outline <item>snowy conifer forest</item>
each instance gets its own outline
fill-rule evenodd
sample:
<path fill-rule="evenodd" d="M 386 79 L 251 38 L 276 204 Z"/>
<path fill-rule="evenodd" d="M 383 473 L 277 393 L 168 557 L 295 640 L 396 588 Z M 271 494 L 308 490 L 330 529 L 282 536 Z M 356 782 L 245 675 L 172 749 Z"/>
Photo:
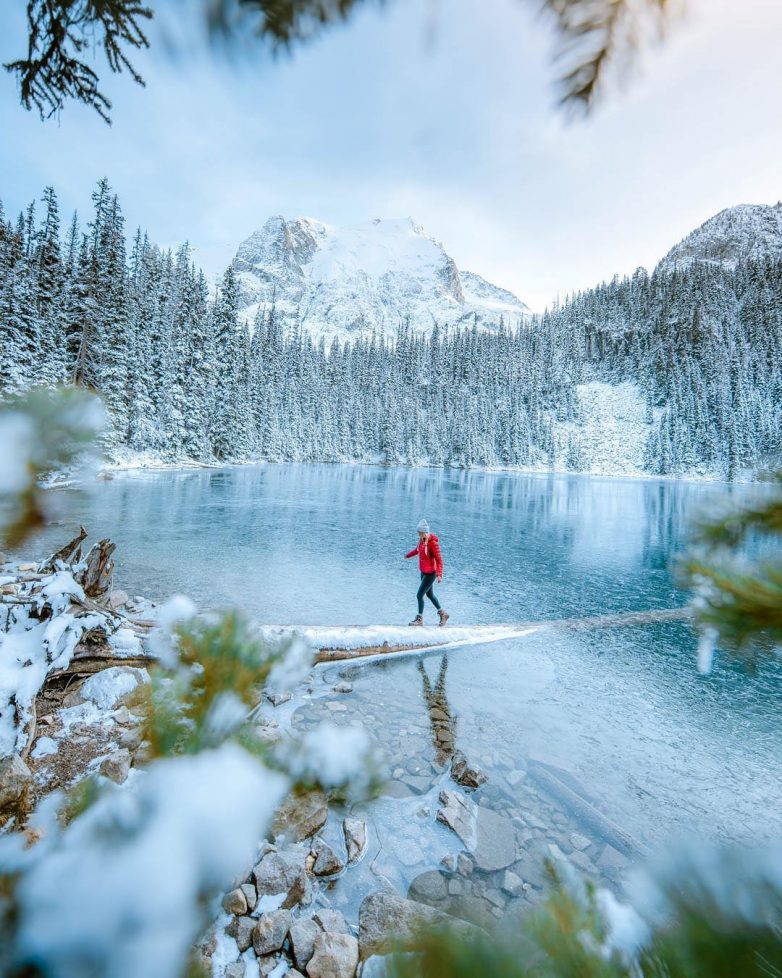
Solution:
<path fill-rule="evenodd" d="M 645 473 L 735 479 L 769 468 L 782 458 L 782 260 L 773 253 L 735 261 L 674 265 L 601 284 L 540 315 L 498 322 L 494 329 L 434 327 L 424 335 L 401 323 L 394 342 L 369 334 L 327 343 L 277 316 L 273 304 L 262 307 L 250 324 L 241 314 L 237 273 L 229 266 L 215 290 L 194 263 L 186 243 L 174 253 L 157 248 L 143 231 L 128 235 L 119 202 L 105 179 L 93 191 L 94 212 L 86 226 L 63 220 L 52 187 L 13 222 L 0 208 L 0 392 L 7 394 L 35 386 L 76 383 L 99 390 L 110 412 L 106 450 L 115 460 L 221 462 L 256 460 L 349 461 L 594 471 L 600 421 L 590 412 L 584 391 L 631 390 L 641 406 L 641 422 L 625 431 Z"/>

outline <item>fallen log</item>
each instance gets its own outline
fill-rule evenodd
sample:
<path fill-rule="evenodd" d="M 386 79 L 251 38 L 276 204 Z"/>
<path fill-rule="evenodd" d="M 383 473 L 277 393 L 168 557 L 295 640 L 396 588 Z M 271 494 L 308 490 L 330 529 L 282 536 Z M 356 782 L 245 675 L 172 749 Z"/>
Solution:
<path fill-rule="evenodd" d="M 499 639 L 518 637 L 526 631 L 557 631 L 576 632 L 609 628 L 632 627 L 665 622 L 690 621 L 691 611 L 688 607 L 672 609 L 659 609 L 576 618 L 508 623 L 498 626 L 475 626 L 475 633 L 469 640 L 461 636 L 449 636 L 448 629 L 444 629 L 434 637 L 429 636 L 421 642 L 369 645 L 349 648 L 332 645 L 320 648 L 315 654 L 315 663 L 323 663 L 361 659 L 415 651 L 431 651 L 441 647 L 445 649 L 460 645 L 481 643 L 481 629 L 485 628 L 488 640 L 495 641 Z M 508 630 L 506 636 L 497 636 L 496 631 L 503 628 Z"/>

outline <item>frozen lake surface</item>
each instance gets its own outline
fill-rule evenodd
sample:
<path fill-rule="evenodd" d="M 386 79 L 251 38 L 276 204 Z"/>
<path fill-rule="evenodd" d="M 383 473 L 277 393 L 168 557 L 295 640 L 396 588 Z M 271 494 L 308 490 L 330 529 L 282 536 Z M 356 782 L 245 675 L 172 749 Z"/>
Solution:
<path fill-rule="evenodd" d="M 672 568 L 686 544 L 690 520 L 705 505 L 732 490 L 722 485 L 601 478 L 339 466 L 268 465 L 227 469 L 122 473 L 86 492 L 56 491 L 60 522 L 34 544 L 40 552 L 62 543 L 82 519 L 93 537 L 109 536 L 118 542 L 118 585 L 156 600 L 176 592 L 189 593 L 203 608 L 238 604 L 260 623 L 335 625 L 403 623 L 414 615 L 418 568 L 401 556 L 415 544 L 415 524 L 424 515 L 441 538 L 446 571 L 440 595 L 455 624 L 492 624 L 676 607 L 686 602 Z M 474 798 L 521 820 L 517 825 L 530 848 L 556 844 L 566 852 L 571 832 L 590 832 L 546 780 L 548 770 L 645 849 L 686 834 L 733 840 L 782 836 L 781 669 L 767 664 L 751 677 L 719 658 L 711 677 L 696 674 L 694 638 L 686 624 L 670 623 L 572 634 L 547 631 L 453 650 L 443 672 L 439 653 L 420 658 L 320 668 L 313 695 L 282 712 L 304 727 L 324 714 L 344 722 L 361 718 L 389 753 L 389 773 L 398 787 L 376 803 L 387 828 L 387 845 L 377 836 L 371 865 L 398 886 L 408 885 L 427 863 L 437 866 L 453 834 L 432 821 L 440 787 L 446 786 L 431 705 L 446 712 L 456 745 L 485 768 L 491 780 Z M 602 870 L 600 843 L 593 839 L 582 860 Z M 330 686 L 347 675 L 354 693 L 335 698 Z M 428 834 L 415 827 L 415 813 L 432 809 Z M 394 841 L 406 851 L 396 860 L 389 857 Z M 415 840 L 420 857 L 406 863 Z"/>

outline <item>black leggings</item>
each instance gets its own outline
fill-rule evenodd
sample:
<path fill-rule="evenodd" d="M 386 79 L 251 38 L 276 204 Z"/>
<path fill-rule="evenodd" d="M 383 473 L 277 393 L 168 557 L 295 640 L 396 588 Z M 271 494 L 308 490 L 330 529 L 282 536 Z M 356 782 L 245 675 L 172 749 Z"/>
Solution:
<path fill-rule="evenodd" d="M 428 597 L 438 611 L 442 608 L 434 592 L 433 588 L 436 578 L 436 573 L 427 573 L 421 572 L 421 583 L 417 592 L 418 613 L 423 615 L 424 607 L 424 597 Z"/>

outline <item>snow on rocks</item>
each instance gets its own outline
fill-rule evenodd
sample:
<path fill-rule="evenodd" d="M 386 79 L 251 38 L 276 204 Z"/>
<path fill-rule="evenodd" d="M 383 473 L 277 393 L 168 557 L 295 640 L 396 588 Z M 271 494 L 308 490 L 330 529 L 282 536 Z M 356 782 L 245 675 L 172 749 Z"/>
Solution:
<path fill-rule="evenodd" d="M 80 697 L 82 702 L 91 702 L 101 710 L 112 710 L 119 706 L 126 697 L 135 690 L 138 686 L 149 682 L 149 675 L 146 669 L 142 669 L 123 666 L 117 666 L 102 670 L 89 677 L 83 684 L 80 690 Z"/>

